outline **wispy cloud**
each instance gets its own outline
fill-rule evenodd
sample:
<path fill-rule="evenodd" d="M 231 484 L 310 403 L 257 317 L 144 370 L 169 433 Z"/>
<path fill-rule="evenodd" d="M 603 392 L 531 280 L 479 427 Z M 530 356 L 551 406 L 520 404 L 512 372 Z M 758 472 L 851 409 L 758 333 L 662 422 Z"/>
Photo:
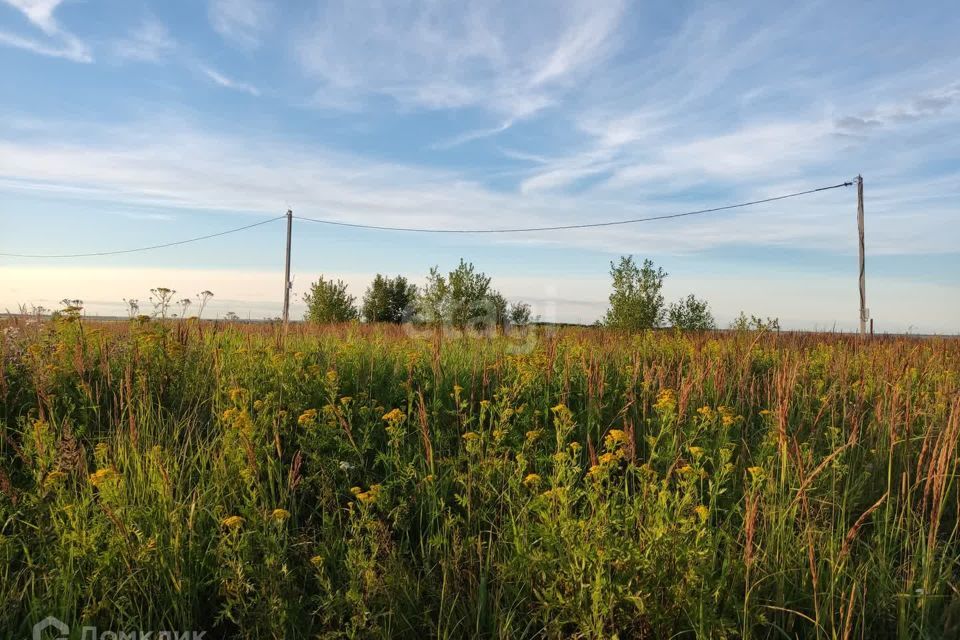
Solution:
<path fill-rule="evenodd" d="M 145 19 L 126 37 L 115 42 L 113 49 L 115 54 L 122 59 L 139 62 L 159 62 L 167 58 L 176 48 L 176 44 L 165 25 L 155 18 L 150 17 Z"/>
<path fill-rule="evenodd" d="M 219 86 L 230 89 L 247 93 L 254 96 L 260 96 L 260 90 L 255 86 L 242 82 L 234 80 L 228 77 L 214 69 L 206 66 L 201 66 L 201 70 L 205 76 Z"/>
<path fill-rule="evenodd" d="M 537 5 L 490 2 L 473 3 L 464 11 L 461 5 L 429 4 L 414 9 L 375 2 L 335 2 L 324 5 L 318 17 L 298 34 L 294 50 L 304 71 L 318 80 L 325 91 L 356 96 L 388 95 L 404 107 L 434 109 L 481 108 L 497 117 L 499 124 L 460 136 L 459 143 L 505 131 L 504 125 L 532 116 L 555 103 L 574 82 L 614 52 L 621 42 L 616 34 L 625 5 L 618 0 L 594 1 L 568 0 Z M 540 15 L 544 19 L 530 22 L 529 15 Z"/>
<path fill-rule="evenodd" d="M 46 40 L 16 34 L 0 30 L 0 44 L 26 50 L 44 56 L 62 58 L 76 62 L 88 63 L 93 61 L 92 53 L 87 45 L 71 33 L 61 28 L 54 15 L 57 8 L 61 5 L 63 0 L 1 0 L 20 11 L 32 25 L 42 31 Z"/>
<path fill-rule="evenodd" d="M 210 0 L 208 12 L 211 25 L 224 39 L 245 48 L 254 48 L 259 46 L 262 34 L 272 24 L 273 12 L 270 4 L 261 0 Z"/>

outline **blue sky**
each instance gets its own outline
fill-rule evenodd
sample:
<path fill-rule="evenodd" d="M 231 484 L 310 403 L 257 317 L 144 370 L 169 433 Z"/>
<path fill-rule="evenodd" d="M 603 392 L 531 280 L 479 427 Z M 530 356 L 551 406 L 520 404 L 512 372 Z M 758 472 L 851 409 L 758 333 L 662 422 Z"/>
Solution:
<path fill-rule="evenodd" d="M 863 173 L 866 186 L 869 307 L 880 331 L 960 332 L 960 137 L 960 14 L 951 3 L 740 3 L 556 1 L 542 2 L 364 2 L 0 0 L 0 252 L 47 253 L 120 249 L 215 232 L 284 213 L 373 224 L 458 228 L 547 225 L 647 216 L 721 205 L 841 182 Z M 855 190 L 850 188 L 715 215 L 595 230 L 509 236 L 422 236 L 295 224 L 293 262 L 297 297 L 318 273 L 345 279 L 358 298 L 374 272 L 402 273 L 419 282 L 432 264 L 451 268 L 462 255 L 490 274 L 508 298 L 529 300 L 544 319 L 590 322 L 603 314 L 609 289 L 608 262 L 624 252 L 653 259 L 670 273 L 665 290 L 671 300 L 691 292 L 708 299 L 722 324 L 741 311 L 780 317 L 787 327 L 851 329 L 857 321 Z M 120 313 L 124 297 L 148 298 L 150 286 L 170 286 L 187 295 L 213 289 L 212 314 L 279 315 L 284 227 L 280 222 L 216 240 L 127 256 L 62 260 L 0 258 L 0 309 L 81 297 L 90 313 Z"/>

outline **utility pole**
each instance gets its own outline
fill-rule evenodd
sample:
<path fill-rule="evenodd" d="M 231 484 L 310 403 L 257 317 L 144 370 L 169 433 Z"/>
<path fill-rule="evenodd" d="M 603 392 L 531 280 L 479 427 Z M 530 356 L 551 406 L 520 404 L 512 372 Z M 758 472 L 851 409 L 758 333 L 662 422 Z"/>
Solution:
<path fill-rule="evenodd" d="M 282 318 L 285 332 L 287 327 L 289 319 L 289 301 L 291 285 L 290 278 L 291 247 L 292 231 L 292 210 L 288 209 L 286 213 L 287 223 L 286 243 L 285 266 L 283 304 L 283 311 Z"/>
<path fill-rule="evenodd" d="M 861 338 L 866 336 L 866 328 L 869 317 L 869 311 L 866 306 L 865 281 L 865 254 L 864 231 L 864 214 L 863 181 L 862 176 L 858 175 L 856 180 L 857 188 L 857 215 L 859 238 L 859 284 L 860 306 L 860 321 L 859 325 Z"/>

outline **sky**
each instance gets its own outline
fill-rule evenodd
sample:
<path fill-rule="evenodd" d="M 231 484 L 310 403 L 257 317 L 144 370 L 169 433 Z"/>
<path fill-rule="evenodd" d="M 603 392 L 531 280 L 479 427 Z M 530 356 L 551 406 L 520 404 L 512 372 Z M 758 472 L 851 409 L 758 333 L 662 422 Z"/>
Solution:
<path fill-rule="evenodd" d="M 453 229 L 559 225 L 655 216 L 749 201 L 865 178 L 867 304 L 878 332 L 960 333 L 960 13 L 952 2 L 805 3 L 567 0 L 496 2 L 189 0 L 0 0 L 0 253 L 58 254 L 119 250 L 192 238 L 280 216 L 290 207 L 299 216 L 365 224 Z M 344 228 L 293 220 L 294 315 L 303 314 L 302 293 L 320 275 L 344 280 L 358 300 L 375 273 L 402 274 L 419 283 L 434 264 L 448 271 L 463 257 L 475 264 L 509 300 L 527 300 L 543 320 L 590 323 L 604 315 L 610 290 L 609 263 L 626 254 L 652 259 L 669 274 L 663 289 L 669 303 L 691 293 L 708 300 L 721 327 L 741 312 L 779 318 L 786 328 L 852 330 L 858 323 L 856 189 L 848 187 L 752 207 L 633 225 L 510 235 L 415 234 Z M 113 256 L 60 259 L 0 257 L 0 310 L 82 298 L 88 315 L 123 315 L 125 297 L 147 302 L 152 287 L 176 288 L 178 298 L 212 290 L 208 316 L 275 317 L 281 313 L 285 224 L 280 220 L 242 232 L 177 247 Z"/>

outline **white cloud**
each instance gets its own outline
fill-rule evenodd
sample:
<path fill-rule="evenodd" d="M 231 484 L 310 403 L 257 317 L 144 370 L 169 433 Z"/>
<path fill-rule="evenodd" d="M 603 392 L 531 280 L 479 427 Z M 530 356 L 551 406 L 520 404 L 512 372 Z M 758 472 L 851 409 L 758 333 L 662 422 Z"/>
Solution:
<path fill-rule="evenodd" d="M 295 50 L 304 72 L 319 80 L 324 91 L 356 96 L 389 95 L 405 107 L 435 109 L 478 107 L 496 114 L 502 123 L 527 118 L 551 105 L 580 78 L 616 50 L 620 40 L 615 36 L 625 7 L 619 0 L 599 2 L 583 0 L 550 1 L 536 5 L 489 1 L 464 5 L 429 4 L 415 7 L 352 0 L 325 4 L 317 17 L 296 39 Z M 484 131 L 487 136 L 506 129 L 495 125 Z"/>
<path fill-rule="evenodd" d="M 154 18 L 147 18 L 125 38 L 114 43 L 114 51 L 117 56 L 124 59 L 140 62 L 160 62 L 176 49 L 176 43 L 163 23 Z"/>
<path fill-rule="evenodd" d="M 259 46 L 262 33 L 269 27 L 273 19 L 273 12 L 270 5 L 262 0 L 210 0 L 208 12 L 210 22 L 215 31 L 231 42 L 245 48 L 254 48 Z"/>
<path fill-rule="evenodd" d="M 88 46 L 75 36 L 60 27 L 54 16 L 56 9 L 61 5 L 63 0 L 1 0 L 23 13 L 32 24 L 43 32 L 49 42 L 0 30 L 0 44 L 26 50 L 44 56 L 62 58 L 76 62 L 88 63 L 94 61 Z"/>
<path fill-rule="evenodd" d="M 230 89 L 247 93 L 254 96 L 259 96 L 260 92 L 258 88 L 252 85 L 231 79 L 216 70 L 206 66 L 201 66 L 200 70 L 203 72 L 205 76 L 219 86 Z"/>

